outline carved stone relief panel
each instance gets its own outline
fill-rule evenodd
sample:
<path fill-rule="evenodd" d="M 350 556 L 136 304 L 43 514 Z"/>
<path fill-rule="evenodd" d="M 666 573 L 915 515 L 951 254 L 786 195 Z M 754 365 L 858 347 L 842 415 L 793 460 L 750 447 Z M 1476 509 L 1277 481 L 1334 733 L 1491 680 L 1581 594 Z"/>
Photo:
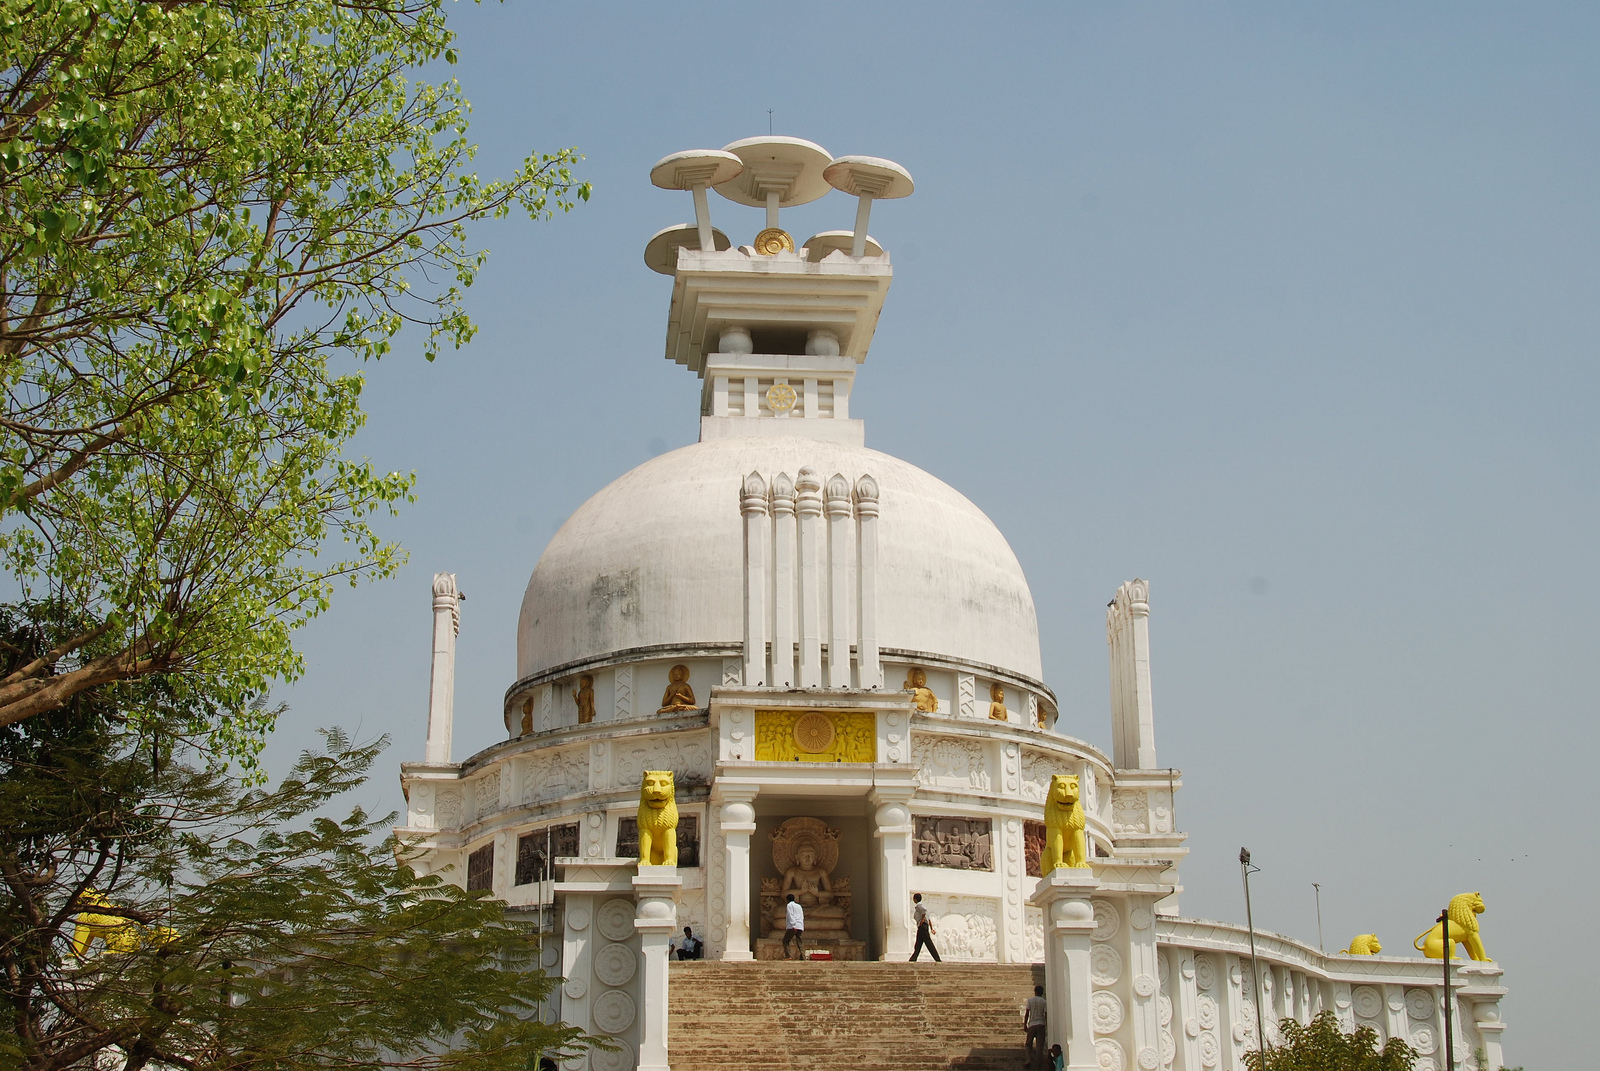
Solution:
<path fill-rule="evenodd" d="M 709 783 L 713 763 L 713 746 L 709 738 L 691 738 L 662 739 L 640 738 L 616 741 L 613 746 L 613 763 L 617 788 L 638 786 L 645 770 L 673 770 L 676 788 Z"/>
<path fill-rule="evenodd" d="M 589 748 L 585 746 L 566 750 L 533 753 L 526 764 L 521 800 L 526 804 L 582 793 L 589 789 Z"/>
<path fill-rule="evenodd" d="M 915 816 L 915 829 L 913 843 L 913 860 L 916 865 L 954 869 L 993 871 L 993 843 L 992 824 L 990 818 L 974 818 L 955 816 Z"/>
<path fill-rule="evenodd" d="M 1046 842 L 1046 826 L 1043 821 L 1025 820 L 1023 824 L 1024 846 L 1024 859 L 1027 876 L 1042 877 L 1040 858 Z"/>
<path fill-rule="evenodd" d="M 1112 823 L 1114 832 L 1123 833 L 1142 833 L 1147 831 L 1148 817 L 1148 803 L 1146 794 L 1143 790 L 1123 789 L 1113 789 L 1113 814 Z"/>
<path fill-rule="evenodd" d="M 963 717 L 976 717 L 976 684 L 975 677 L 971 674 L 957 674 L 957 711 Z"/>
<path fill-rule="evenodd" d="M 921 785 L 974 790 L 986 793 L 991 790 L 992 780 L 987 750 L 979 741 L 918 734 L 913 738 L 913 762 L 919 766 L 918 780 Z"/>
<path fill-rule="evenodd" d="M 462 795 L 457 789 L 441 789 L 437 796 L 437 813 L 438 827 L 442 830 L 459 828 L 462 821 Z"/>
<path fill-rule="evenodd" d="M 1025 922 L 1024 935 L 1025 949 L 1028 962 L 1038 963 L 1045 959 L 1044 921 L 1042 909 L 1028 905 L 1025 909 Z"/>
<path fill-rule="evenodd" d="M 924 897 L 924 903 L 933 919 L 936 931 L 935 941 L 944 959 L 986 962 L 995 962 L 999 930 L 999 906 L 995 900 L 987 898 L 929 894 Z M 1041 916 L 1041 946 L 1042 942 L 1042 920 Z"/>
<path fill-rule="evenodd" d="M 1021 794 L 1029 800 L 1040 803 L 1045 800 L 1052 775 L 1069 772 L 1064 764 L 1047 752 L 1026 748 L 1022 751 L 1022 765 Z"/>
<path fill-rule="evenodd" d="M 475 820 L 480 820 L 498 810 L 500 793 L 499 775 L 497 771 L 478 779 L 475 785 Z"/>

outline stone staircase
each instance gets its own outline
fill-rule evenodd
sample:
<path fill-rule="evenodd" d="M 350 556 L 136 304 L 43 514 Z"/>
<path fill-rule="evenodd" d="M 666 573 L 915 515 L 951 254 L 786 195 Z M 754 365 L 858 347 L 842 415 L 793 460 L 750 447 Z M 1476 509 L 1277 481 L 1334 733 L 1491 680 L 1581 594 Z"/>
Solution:
<path fill-rule="evenodd" d="M 674 1071 L 952 1071 L 1020 1071 L 1024 1066 L 1021 1009 L 1033 986 L 1044 982 L 1042 966 L 946 963 L 673 961 L 669 968 L 669 1061 Z"/>

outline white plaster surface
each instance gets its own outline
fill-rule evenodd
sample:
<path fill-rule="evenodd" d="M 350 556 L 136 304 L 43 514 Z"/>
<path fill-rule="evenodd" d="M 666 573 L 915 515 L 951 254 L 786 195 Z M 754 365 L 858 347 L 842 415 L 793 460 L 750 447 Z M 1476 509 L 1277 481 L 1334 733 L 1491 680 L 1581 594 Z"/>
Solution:
<path fill-rule="evenodd" d="M 803 465 L 853 480 L 870 473 L 882 487 L 878 542 L 877 643 L 881 648 L 913 650 L 991 665 L 1037 680 L 1041 667 L 1033 598 L 1016 556 L 990 519 L 959 492 L 910 463 L 867 448 L 812 439 L 775 437 L 723 439 L 699 443 L 654 458 L 616 480 L 577 510 L 546 547 L 525 593 L 518 631 L 518 677 L 525 678 L 560 665 L 648 645 L 737 644 L 743 640 L 743 528 L 738 503 L 743 476 L 751 471 L 797 474 Z"/>

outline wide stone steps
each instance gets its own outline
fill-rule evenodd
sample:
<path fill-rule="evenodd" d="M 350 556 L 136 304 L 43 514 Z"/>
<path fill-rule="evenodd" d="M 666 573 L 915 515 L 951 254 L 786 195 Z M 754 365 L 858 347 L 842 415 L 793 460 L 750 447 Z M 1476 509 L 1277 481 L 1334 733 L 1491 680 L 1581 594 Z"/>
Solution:
<path fill-rule="evenodd" d="M 670 964 L 669 1007 L 669 1059 L 674 1071 L 749 1071 L 772 1068 L 805 1071 L 1018 1071 L 1023 1068 L 1021 1005 L 1043 979 L 1041 966 L 949 963 L 762 962 L 676 961 Z"/>

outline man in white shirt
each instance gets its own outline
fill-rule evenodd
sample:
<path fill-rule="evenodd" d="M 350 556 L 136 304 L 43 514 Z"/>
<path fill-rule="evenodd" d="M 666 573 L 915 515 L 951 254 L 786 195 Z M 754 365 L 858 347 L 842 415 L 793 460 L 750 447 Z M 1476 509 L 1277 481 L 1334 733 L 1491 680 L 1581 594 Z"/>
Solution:
<path fill-rule="evenodd" d="M 1026 1065 L 1030 1068 L 1041 1068 L 1046 1066 L 1047 1004 L 1044 997 L 1044 987 L 1035 985 L 1034 995 L 1026 1001 L 1023 1011 L 1025 1034 Z"/>
<path fill-rule="evenodd" d="M 785 959 L 789 958 L 789 950 L 791 939 L 795 943 L 799 958 L 804 959 L 803 941 L 804 923 L 803 907 L 796 900 L 793 894 L 788 894 L 786 898 L 786 928 L 783 941 Z"/>
<path fill-rule="evenodd" d="M 910 961 L 916 962 L 922 949 L 927 948 L 935 962 L 942 962 L 938 951 L 933 942 L 932 937 L 935 931 L 920 893 L 913 894 L 914 910 L 914 920 L 916 928 L 916 941 Z"/>
<path fill-rule="evenodd" d="M 681 961 L 700 959 L 703 947 L 703 942 L 693 934 L 690 926 L 684 926 L 682 939 L 675 939 L 677 959 Z"/>

